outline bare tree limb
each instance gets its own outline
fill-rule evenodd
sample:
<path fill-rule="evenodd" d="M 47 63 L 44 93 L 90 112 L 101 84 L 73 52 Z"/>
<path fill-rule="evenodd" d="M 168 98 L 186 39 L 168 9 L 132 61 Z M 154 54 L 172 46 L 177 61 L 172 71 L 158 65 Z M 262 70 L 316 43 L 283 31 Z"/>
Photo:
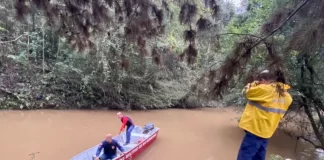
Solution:
<path fill-rule="evenodd" d="M 23 34 L 19 36 L 13 40 L 7 41 L 0 41 L 0 44 L 13 42 L 18 40 L 24 36 L 28 35 L 27 34 Z"/>
<path fill-rule="evenodd" d="M 207 37 L 223 36 L 227 35 L 231 35 L 244 36 L 250 36 L 255 38 L 262 39 L 262 37 L 255 35 L 251 34 L 239 33 L 234 33 L 228 32 L 230 33 L 222 33 L 214 35 L 210 35 L 210 33 Z M 203 37 L 201 36 L 200 36 L 198 37 Z"/>
<path fill-rule="evenodd" d="M 220 33 L 222 34 L 217 34 L 217 36 L 230 35 L 234 35 L 245 36 L 249 36 L 261 39 L 262 37 L 256 35 L 250 34 L 236 33 Z"/>
<path fill-rule="evenodd" d="M 316 148 L 321 148 L 321 146 L 315 143 L 311 140 L 303 136 L 299 136 L 301 137 L 296 137 L 302 139 L 307 142 L 308 142 L 314 146 Z"/>
<path fill-rule="evenodd" d="M 309 143 L 316 148 L 321 148 L 321 146 L 315 143 L 315 142 L 304 136 L 297 136 L 297 137 L 289 132 L 288 132 L 284 130 L 282 130 L 285 134 L 291 137 L 295 137 L 298 139 L 296 140 L 302 139 L 307 142 Z"/>
<path fill-rule="evenodd" d="M 308 105 L 304 105 L 305 112 L 307 115 L 310 121 L 312 127 L 317 138 L 320 143 L 320 144 L 324 144 L 324 139 L 323 139 L 319 130 L 318 126 L 317 126 L 312 114 L 309 106 Z M 303 101 L 306 102 L 307 102 L 306 98 L 303 98 Z M 323 147 L 322 145 L 321 147 Z"/>

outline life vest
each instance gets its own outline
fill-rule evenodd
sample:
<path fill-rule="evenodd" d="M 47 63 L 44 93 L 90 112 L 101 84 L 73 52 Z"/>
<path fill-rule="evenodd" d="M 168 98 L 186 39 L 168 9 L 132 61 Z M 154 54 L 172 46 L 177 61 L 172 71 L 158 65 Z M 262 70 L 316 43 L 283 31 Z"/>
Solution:
<path fill-rule="evenodd" d="M 128 121 L 126 123 L 127 128 L 128 128 L 133 125 L 133 121 L 131 120 L 132 119 L 127 116 L 123 116 L 121 119 L 122 124 L 124 119 L 124 118 L 128 118 Z"/>
<path fill-rule="evenodd" d="M 274 133 L 280 121 L 291 104 L 292 102 L 292 96 L 286 91 L 291 88 L 288 85 L 280 83 L 262 84 L 258 84 L 255 82 L 249 84 L 245 87 L 243 91 L 248 101 L 239 123 L 239 127 L 253 134 L 262 138 L 270 138 Z M 279 84 L 285 91 L 283 96 L 279 96 L 279 94 L 276 90 L 276 86 Z"/>

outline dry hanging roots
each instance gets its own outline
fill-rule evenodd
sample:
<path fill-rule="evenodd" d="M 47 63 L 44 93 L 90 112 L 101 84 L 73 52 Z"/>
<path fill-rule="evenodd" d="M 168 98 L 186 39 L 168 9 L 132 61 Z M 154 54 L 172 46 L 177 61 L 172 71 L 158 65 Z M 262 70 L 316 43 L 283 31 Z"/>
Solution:
<path fill-rule="evenodd" d="M 201 31 L 209 29 L 211 26 L 211 22 L 209 20 L 202 17 L 196 22 L 198 23 L 196 23 L 198 31 Z"/>
<path fill-rule="evenodd" d="M 190 25 L 191 22 L 193 22 L 193 19 L 196 14 L 197 10 L 196 5 L 188 3 L 184 3 L 181 7 L 180 15 L 179 16 L 179 20 L 181 24 L 186 24 Z"/>
<path fill-rule="evenodd" d="M 213 76 L 209 77 L 214 79 L 211 79 L 210 78 L 211 83 L 215 81 L 217 82 L 214 84 L 214 86 L 210 92 L 210 95 L 214 95 L 213 96 L 222 98 L 223 93 L 229 85 L 230 81 L 233 79 L 234 75 L 241 74 L 243 73 L 243 70 L 249 61 L 251 57 L 252 51 L 251 46 L 253 46 L 254 42 L 256 41 L 255 39 L 250 37 L 245 37 L 241 42 L 237 43 L 233 52 L 229 57 L 227 57 L 225 61 L 219 69 L 218 72 L 219 77 L 218 77 L 217 81 L 215 79 L 217 77 Z"/>
<path fill-rule="evenodd" d="M 204 0 L 205 4 L 205 6 L 210 8 L 212 10 L 212 14 L 214 18 L 217 17 L 220 10 L 220 7 L 217 0 Z"/>
<path fill-rule="evenodd" d="M 268 34 L 270 33 L 280 25 L 286 18 L 288 14 L 287 9 L 281 9 L 278 11 L 273 15 L 272 15 L 271 19 L 264 24 L 263 24 L 261 29 L 263 34 Z"/>
<path fill-rule="evenodd" d="M 157 48 L 155 46 L 152 50 L 152 57 L 153 63 L 158 64 L 156 65 L 161 65 L 162 63 L 162 58 L 160 53 L 159 53 Z"/>
<path fill-rule="evenodd" d="M 19 20 L 23 20 L 25 16 L 29 14 L 33 6 L 43 11 L 44 15 L 48 21 L 49 26 L 53 27 L 61 36 L 65 36 L 69 41 L 71 45 L 81 50 L 87 48 L 94 47 L 93 42 L 89 39 L 96 34 L 106 35 L 101 32 L 108 32 L 107 29 L 113 23 L 125 23 L 126 21 L 125 33 L 127 37 L 132 37 L 131 40 L 136 40 L 139 35 L 144 39 L 156 36 L 163 33 L 165 27 L 162 23 L 164 19 L 164 11 L 170 11 L 166 2 L 163 3 L 163 8 L 159 8 L 150 0 L 124 0 L 120 1 L 110 0 L 105 0 L 103 4 L 100 0 L 80 0 L 76 1 L 70 0 L 61 1 L 61 3 L 54 3 L 54 1 L 32 0 L 17 0 L 15 6 L 17 13 L 17 17 Z M 116 18 L 116 22 L 112 17 L 113 16 L 109 11 L 109 7 L 114 9 Z M 140 47 L 144 47 L 143 46 L 140 42 Z M 131 19 L 131 22 L 127 19 Z"/>
<path fill-rule="evenodd" d="M 197 35 L 196 31 L 192 30 L 188 30 L 184 31 L 184 37 L 185 41 L 194 42 L 196 37 L 196 33 Z"/>
<path fill-rule="evenodd" d="M 188 64 L 192 64 L 195 63 L 198 53 L 198 51 L 194 46 L 193 44 L 190 44 L 179 57 L 179 58 L 181 61 L 184 60 L 185 55 L 187 58 L 187 62 Z"/>

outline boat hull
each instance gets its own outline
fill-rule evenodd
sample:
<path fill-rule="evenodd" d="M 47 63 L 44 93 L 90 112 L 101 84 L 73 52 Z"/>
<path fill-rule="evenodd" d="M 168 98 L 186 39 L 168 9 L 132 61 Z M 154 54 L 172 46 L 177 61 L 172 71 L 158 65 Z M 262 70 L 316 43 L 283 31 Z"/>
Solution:
<path fill-rule="evenodd" d="M 139 126 L 135 126 L 131 134 L 131 143 L 123 147 L 125 151 L 123 154 L 118 154 L 118 156 L 113 160 L 130 160 L 136 157 L 137 156 L 151 144 L 157 139 L 159 131 L 159 128 L 154 127 L 152 130 L 145 134 L 143 134 L 144 129 L 143 128 Z M 98 147 L 99 146 L 92 146 L 94 147 L 88 149 L 73 157 L 71 160 L 93 160 Z M 115 140 L 120 144 L 123 145 L 125 138 L 126 140 L 126 135 L 124 131 L 121 135 L 118 135 L 112 138 Z M 103 153 L 103 149 L 101 153 L 102 155 Z"/>
<path fill-rule="evenodd" d="M 159 130 L 158 130 L 148 138 L 141 142 L 135 147 L 124 154 L 120 157 L 116 158 L 116 160 L 131 160 L 131 159 L 136 157 L 137 156 L 155 141 L 158 135 Z"/>

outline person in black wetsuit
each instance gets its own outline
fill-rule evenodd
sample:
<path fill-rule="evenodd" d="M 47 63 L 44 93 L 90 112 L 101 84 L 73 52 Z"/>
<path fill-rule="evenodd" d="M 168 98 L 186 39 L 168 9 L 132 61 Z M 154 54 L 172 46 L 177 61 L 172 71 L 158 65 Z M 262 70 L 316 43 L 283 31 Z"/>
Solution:
<path fill-rule="evenodd" d="M 104 160 L 113 159 L 117 157 L 117 148 L 122 152 L 124 152 L 124 149 L 116 140 L 112 139 L 112 135 L 111 134 L 107 134 L 105 137 L 105 140 L 100 143 L 97 150 L 96 154 L 94 158 L 96 160 Z M 104 149 L 104 153 L 99 157 L 100 153 L 101 153 L 102 149 Z"/>
<path fill-rule="evenodd" d="M 124 130 L 127 125 L 126 134 L 126 141 L 124 145 L 126 145 L 130 143 L 131 133 L 134 128 L 134 124 L 132 120 L 127 116 L 124 115 L 120 112 L 118 112 L 117 115 L 120 120 L 121 120 L 122 124 L 122 126 L 121 126 L 119 134 Z"/>

